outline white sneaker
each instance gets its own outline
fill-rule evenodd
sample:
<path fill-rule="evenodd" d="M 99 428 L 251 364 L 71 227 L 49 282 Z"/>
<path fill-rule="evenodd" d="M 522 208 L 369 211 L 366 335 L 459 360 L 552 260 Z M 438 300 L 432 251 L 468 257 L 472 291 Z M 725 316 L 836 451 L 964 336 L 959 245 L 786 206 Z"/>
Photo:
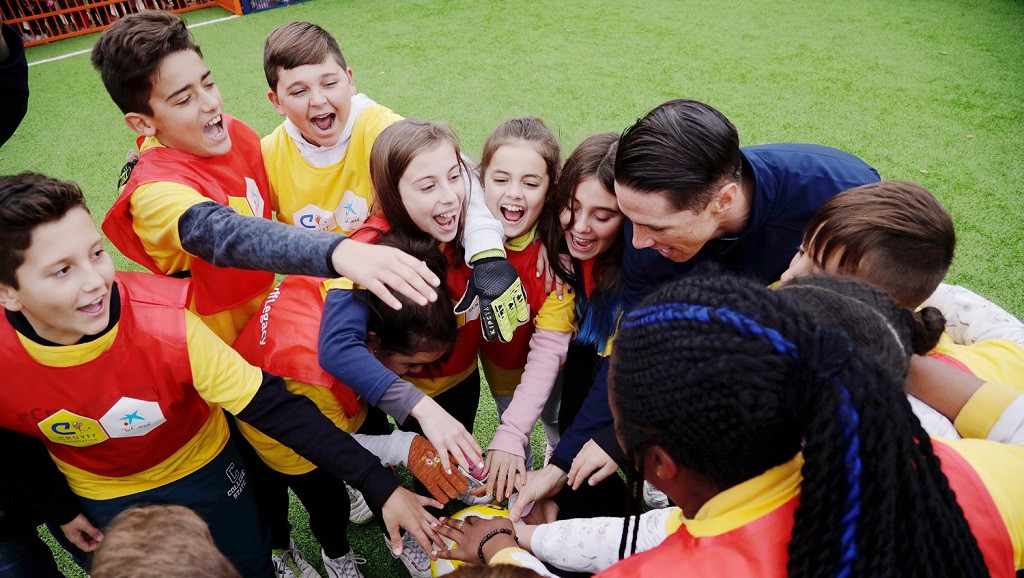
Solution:
<path fill-rule="evenodd" d="M 357 565 L 366 564 L 366 559 L 355 556 L 354 552 L 351 550 L 344 556 L 337 558 L 328 558 L 322 549 L 322 558 L 329 578 L 364 578 Z"/>
<path fill-rule="evenodd" d="M 301 553 L 295 546 L 294 542 L 290 540 L 288 548 L 280 550 L 272 550 L 272 560 L 276 576 L 279 578 L 321 578 L 317 571 L 308 563 Z"/>
<path fill-rule="evenodd" d="M 350 502 L 350 521 L 356 524 L 364 524 L 373 519 L 373 514 L 361 492 L 345 484 L 348 494 Z"/>
<path fill-rule="evenodd" d="M 429 556 L 419 544 L 411 533 L 406 532 L 402 535 L 403 551 L 401 555 L 396 557 L 403 562 L 412 578 L 432 578 L 431 563 Z M 387 545 L 389 552 L 391 552 L 391 543 L 386 534 L 383 537 Z"/>
<path fill-rule="evenodd" d="M 666 494 L 663 493 L 647 481 L 644 481 L 643 486 L 643 498 L 648 507 L 653 509 L 666 508 L 669 506 L 669 500 Z"/>

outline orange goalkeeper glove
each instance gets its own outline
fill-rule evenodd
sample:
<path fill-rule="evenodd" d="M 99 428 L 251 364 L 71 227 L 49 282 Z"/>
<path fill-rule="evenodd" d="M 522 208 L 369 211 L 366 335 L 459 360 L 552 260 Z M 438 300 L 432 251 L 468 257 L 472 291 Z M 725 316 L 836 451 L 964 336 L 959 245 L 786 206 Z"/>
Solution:
<path fill-rule="evenodd" d="M 421 481 L 436 500 L 445 503 L 468 490 L 468 480 L 454 467 L 451 474 L 446 474 L 442 468 L 439 454 L 435 447 L 425 437 L 417 435 L 411 444 L 407 463 L 409 469 L 416 478 Z"/>

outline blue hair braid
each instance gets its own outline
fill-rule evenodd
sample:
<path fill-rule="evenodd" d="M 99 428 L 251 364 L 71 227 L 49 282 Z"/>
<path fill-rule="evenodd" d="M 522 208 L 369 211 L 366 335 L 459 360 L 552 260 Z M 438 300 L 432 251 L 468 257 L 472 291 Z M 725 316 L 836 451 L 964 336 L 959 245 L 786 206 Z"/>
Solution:
<path fill-rule="evenodd" d="M 682 303 L 662 303 L 635 310 L 628 314 L 623 326 L 629 328 L 639 327 L 669 321 L 697 321 L 708 325 L 713 321 L 712 317 L 735 329 L 746 338 L 756 338 L 773 346 L 778 353 L 797 359 L 797 350 L 795 345 L 786 339 L 776 330 L 762 326 L 752 319 L 740 313 L 724 307 L 712 308 L 707 306 Z"/>

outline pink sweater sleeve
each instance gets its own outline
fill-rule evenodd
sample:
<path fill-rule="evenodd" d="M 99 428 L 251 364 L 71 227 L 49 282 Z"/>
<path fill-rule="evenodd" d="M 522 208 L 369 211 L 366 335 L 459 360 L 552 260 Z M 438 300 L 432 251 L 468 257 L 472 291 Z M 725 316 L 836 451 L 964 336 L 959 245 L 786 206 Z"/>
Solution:
<path fill-rule="evenodd" d="M 530 340 L 527 360 L 521 380 L 515 391 L 512 401 L 507 409 L 501 417 L 501 422 L 488 449 L 507 452 L 525 458 L 524 449 L 534 425 L 550 395 L 559 369 L 565 360 L 569 343 L 571 339 L 571 333 L 567 333 L 537 329 Z"/>

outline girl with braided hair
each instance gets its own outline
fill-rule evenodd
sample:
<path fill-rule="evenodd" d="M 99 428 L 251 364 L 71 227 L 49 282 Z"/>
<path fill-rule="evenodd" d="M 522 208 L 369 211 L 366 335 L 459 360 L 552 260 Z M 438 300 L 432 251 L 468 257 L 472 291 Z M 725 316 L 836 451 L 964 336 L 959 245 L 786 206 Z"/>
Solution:
<path fill-rule="evenodd" d="M 772 576 L 1012 576 L 1022 565 L 1024 498 L 1018 479 L 1024 474 L 1024 448 L 977 440 L 933 442 L 914 418 L 897 379 L 840 331 L 822 327 L 771 291 L 746 280 L 717 275 L 684 279 L 659 289 L 623 319 L 612 360 L 610 395 L 620 442 L 640 472 L 679 504 L 678 530 L 657 548 L 614 565 L 603 576 L 663 575 L 667 567 L 685 567 L 689 575 Z"/>
<path fill-rule="evenodd" d="M 666 508 L 649 511 L 629 526 L 622 519 L 608 518 L 565 520 L 538 526 L 516 525 L 516 535 L 519 545 L 530 550 L 540 559 L 563 570 L 597 572 L 607 568 L 621 556 L 616 547 L 624 545 L 620 539 L 624 526 L 629 534 L 632 551 L 650 551 L 678 530 L 687 536 L 683 546 L 704 548 L 721 557 L 696 561 L 700 563 L 713 563 L 707 573 L 719 576 L 719 563 L 733 554 L 750 555 L 741 548 L 721 554 L 722 543 L 742 543 L 744 539 L 754 539 L 757 552 L 774 543 L 776 547 L 775 566 L 737 569 L 722 567 L 738 575 L 780 575 L 784 567 L 786 547 L 791 527 L 778 531 L 772 528 L 772 515 L 790 523 L 795 504 L 779 508 L 799 492 L 799 451 L 802 437 L 823 446 L 820 436 L 798 431 L 786 421 L 794 419 L 791 406 L 797 400 L 807 416 L 819 411 L 802 389 L 819 386 L 806 366 L 787 367 L 784 360 L 772 362 L 757 361 L 758 349 L 747 350 L 741 335 L 721 347 L 721 360 L 714 357 L 724 336 L 701 334 L 699 325 L 679 328 L 670 323 L 671 317 L 665 315 L 663 326 L 652 324 L 643 337 L 659 341 L 658 349 L 652 351 L 644 341 L 638 341 L 636 328 L 626 332 L 631 356 L 641 360 L 631 366 L 633 370 L 651 374 L 630 377 L 629 385 L 644 379 L 662 389 L 652 394 L 630 389 L 627 404 L 636 399 L 646 408 L 638 413 L 646 420 L 627 424 L 620 431 L 634 427 L 655 441 L 646 451 L 625 446 L 636 464 L 645 466 L 648 479 L 664 482 L 668 469 L 667 461 L 670 441 L 685 446 L 720 428 L 727 434 L 737 434 L 739 439 L 720 446 L 709 444 L 707 451 L 690 461 L 704 464 L 720 454 L 750 465 L 718 476 L 727 480 L 709 485 L 710 475 L 692 473 L 684 488 L 697 489 L 707 501 L 698 507 L 696 516 L 684 509 L 694 500 L 680 502 L 685 508 Z M 893 428 L 883 426 L 877 435 L 867 431 L 868 448 L 910 431 L 914 437 L 924 437 L 917 429 L 917 421 L 900 400 L 901 384 L 906 377 L 912 352 L 928 351 L 943 323 L 932 311 L 913 312 L 901 308 L 883 293 L 853 279 L 812 275 L 793 282 L 763 299 L 775 316 L 790 316 L 790 309 L 806 311 L 795 331 L 790 323 L 786 335 L 747 311 L 758 309 L 736 307 L 731 319 L 746 318 L 747 325 L 760 323 L 761 334 L 774 335 L 776 339 L 787 339 L 798 330 L 818 332 L 839 344 L 841 353 L 847 350 L 841 334 L 829 335 L 827 327 L 848 329 L 849 336 L 863 354 L 870 354 L 877 364 L 860 380 L 871 385 L 858 384 L 850 409 L 886 420 L 905 419 L 907 427 Z M 984 462 L 986 455 L 1001 461 L 995 469 L 1006 468 L 1012 473 L 1004 481 L 1020 474 L 1020 450 L 1014 449 L 1008 457 L 1004 446 L 982 442 L 982 446 L 968 446 L 965 457 L 989 483 L 993 462 Z M 742 427 L 706 426 L 696 417 L 678 413 L 675 403 L 664 403 L 681 395 L 674 389 L 683 387 L 696 388 L 683 394 L 693 396 L 721 421 L 740 420 Z M 713 290 L 728 294 L 713 305 L 741 303 L 744 295 L 758 295 L 763 289 L 752 289 L 735 280 L 709 280 L 698 284 L 701 291 Z M 739 411 L 729 405 L 731 399 L 717 400 L 701 392 L 702 371 L 729 382 L 725 395 L 748 400 L 753 409 Z M 998 509 L 1014 519 L 1020 519 L 1014 508 L 1020 509 L 1024 504 L 1019 495 L 994 493 L 1001 499 Z M 659 421 L 662 414 L 670 415 L 668 421 L 688 418 L 706 431 L 672 436 L 681 428 Z M 883 486 L 902 491 L 900 479 L 909 479 L 897 469 L 892 476 L 871 478 L 884 481 Z M 614 364 L 614 393 L 620 394 L 619 379 L 626 379 L 621 364 Z M 652 452 L 666 463 L 652 468 L 639 455 Z M 954 487 L 964 503 L 972 497 L 954 475 Z M 804 346 L 801 359 L 817 359 L 811 352 L 821 352 L 821 347 Z M 769 446 L 781 445 L 782 451 L 760 448 L 756 442 L 761 439 L 778 442 Z M 870 401 L 869 406 L 883 408 L 865 413 L 857 406 L 862 398 Z M 848 380 L 864 367 L 856 364 L 853 370 L 846 369 L 839 379 Z M 859 426 L 874 428 L 879 418 L 860 419 Z M 873 499 L 885 490 L 880 486 L 862 494 Z M 708 306 L 704 306 L 703 322 L 711 323 L 713 316 Z M 665 364 L 656 364 L 650 356 L 663 352 Z M 955 469 L 960 460 L 942 464 L 946 470 Z M 710 499 L 706 497 L 727 484 L 731 486 Z M 870 463 L 867 471 L 881 472 L 885 469 Z M 1011 540 L 1019 552 L 1020 536 L 1014 535 Z M 821 461 L 808 461 L 809 467 L 822 468 Z M 652 309 L 668 310 L 673 303 L 665 303 Z M 781 544 L 771 542 L 770 536 L 783 536 Z M 755 470 L 764 470 L 763 474 L 744 480 Z M 674 457 L 673 468 L 680 467 L 682 458 Z M 718 309 L 714 315 L 729 315 L 726 309 Z M 1004 528 L 1002 520 L 996 519 L 993 527 Z M 680 378 L 661 378 L 679 371 Z M 687 296 L 686 303 L 703 302 Z M 694 450 L 682 449 L 685 455 L 694 455 Z M 759 414 L 767 421 L 757 426 Z M 693 566 L 693 573 L 701 575 L 699 566 Z M 750 448 L 735 448 L 744 443 L 751 444 Z M 918 452 L 903 453 L 913 459 Z M 874 508 L 860 508 L 874 515 Z M 892 404 L 886 416 L 885 403 Z M 658 435 L 658 427 L 669 434 Z M 768 409 L 758 410 L 757 404 L 762 404 Z M 956 445 L 956 452 L 962 451 L 963 445 Z M 954 452 L 943 445 L 942 452 Z M 987 544 L 994 539 L 982 536 Z M 1019 566 L 1019 553 L 1013 560 Z M 736 369 L 746 371 L 737 376 Z M 842 361 L 835 367 L 844 368 Z"/>

